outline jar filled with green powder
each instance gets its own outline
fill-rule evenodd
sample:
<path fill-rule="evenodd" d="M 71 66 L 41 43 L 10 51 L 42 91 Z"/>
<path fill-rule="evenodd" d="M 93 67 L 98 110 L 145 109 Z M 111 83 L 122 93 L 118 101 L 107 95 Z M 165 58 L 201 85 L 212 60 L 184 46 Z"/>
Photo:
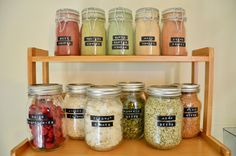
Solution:
<path fill-rule="evenodd" d="M 144 83 L 140 82 L 127 82 L 129 83 L 124 82 L 120 82 L 118 85 L 122 88 L 122 91 L 121 100 L 123 104 L 123 123 L 122 121 L 123 127 L 123 137 L 127 139 L 138 139 L 142 138 L 143 134 L 144 126 L 144 109 L 146 98 L 145 99 L 144 88 Z"/>
<path fill-rule="evenodd" d="M 149 96 L 146 103 L 145 108 L 145 116 L 144 135 L 145 139 L 149 144 L 158 149 L 170 149 L 175 147 L 181 142 L 182 138 L 182 129 L 183 111 L 183 107 L 181 103 L 180 97 L 181 93 L 181 89 L 176 86 L 150 86 L 147 91 Z"/>
<path fill-rule="evenodd" d="M 120 7 L 116 8 L 114 8 L 110 10 L 109 11 L 109 19 L 108 38 L 108 54 L 111 55 L 132 55 L 134 54 L 133 49 L 133 29 L 132 22 L 133 18 L 132 15 L 132 11 L 128 9 Z"/>
<path fill-rule="evenodd" d="M 104 10 L 97 8 L 87 8 L 83 10 L 82 11 L 82 20 L 81 37 L 82 35 L 81 42 L 81 55 L 105 55 L 106 47 L 106 40 L 105 21 L 105 14 Z"/>

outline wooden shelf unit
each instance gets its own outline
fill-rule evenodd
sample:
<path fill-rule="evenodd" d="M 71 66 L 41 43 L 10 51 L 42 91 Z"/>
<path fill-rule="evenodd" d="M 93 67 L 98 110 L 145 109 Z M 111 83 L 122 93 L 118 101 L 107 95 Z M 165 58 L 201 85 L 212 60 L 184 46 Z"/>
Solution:
<path fill-rule="evenodd" d="M 154 149 L 149 146 L 147 146 L 144 140 L 132 141 L 125 140 L 117 149 L 107 152 L 97 152 L 92 150 L 86 145 L 84 141 L 68 140 L 63 147 L 51 152 L 37 152 L 30 148 L 27 139 L 15 147 L 11 152 L 11 156 L 64 156 L 68 155 L 73 156 L 81 155 L 88 156 L 99 156 L 103 155 L 124 156 L 136 155 L 137 156 L 146 155 L 153 156 L 151 155 L 170 156 L 189 156 L 187 155 L 196 156 L 230 156 L 231 152 L 227 147 L 211 136 L 212 116 L 212 106 L 213 84 L 214 60 L 214 48 L 204 48 L 195 50 L 192 52 L 192 56 L 48 56 L 48 51 L 35 48 L 28 48 L 28 83 L 33 84 L 37 83 L 36 76 L 36 63 L 42 63 L 42 83 L 49 83 L 49 63 L 58 62 L 90 62 L 97 63 L 122 62 L 126 63 L 131 62 L 153 62 L 157 63 L 164 62 L 173 63 L 177 62 L 188 63 L 192 63 L 192 70 L 191 74 L 193 83 L 198 83 L 198 64 L 201 62 L 205 63 L 205 81 L 204 100 L 203 129 L 201 133 L 198 137 L 183 140 L 181 144 L 172 150 L 160 150 Z"/>

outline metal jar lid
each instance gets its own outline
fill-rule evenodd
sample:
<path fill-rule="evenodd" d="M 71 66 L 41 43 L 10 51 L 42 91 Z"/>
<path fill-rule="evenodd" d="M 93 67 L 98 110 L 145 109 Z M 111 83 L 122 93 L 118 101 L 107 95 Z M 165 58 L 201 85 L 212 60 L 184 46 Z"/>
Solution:
<path fill-rule="evenodd" d="M 30 85 L 28 88 L 28 94 L 31 95 L 52 95 L 61 94 L 63 92 L 62 85 L 58 84 L 37 84 L 33 85 Z"/>
<path fill-rule="evenodd" d="M 87 94 L 91 96 L 104 96 L 109 95 L 116 96 L 120 95 L 121 91 L 121 88 L 117 86 L 111 85 L 98 85 L 94 86 L 91 86 L 91 87 L 87 89 Z"/>
<path fill-rule="evenodd" d="M 155 8 L 149 7 L 144 7 L 146 8 L 141 8 L 137 10 L 136 9 L 135 20 L 141 19 L 150 20 L 159 20 L 159 10 Z"/>
<path fill-rule="evenodd" d="M 68 84 L 66 87 L 66 91 L 70 93 L 85 93 L 87 88 L 91 87 L 93 85 L 89 83 L 82 83 L 80 84 Z"/>
<path fill-rule="evenodd" d="M 62 8 L 64 9 L 58 9 L 56 12 L 56 22 L 65 21 L 79 21 L 79 12 L 75 10 L 66 8 Z"/>
<path fill-rule="evenodd" d="M 120 82 L 119 81 L 118 86 L 121 87 L 122 91 L 144 91 L 145 85 L 143 82 Z"/>
<path fill-rule="evenodd" d="M 103 20 L 105 20 L 105 11 L 99 8 L 89 7 L 91 8 L 86 8 L 82 10 L 82 20 L 90 20 L 90 19 L 94 20 L 98 19 Z"/>
<path fill-rule="evenodd" d="M 199 92 L 200 90 L 200 85 L 198 84 L 188 83 L 185 83 L 181 84 L 181 91 L 184 93 L 190 93 Z"/>
<path fill-rule="evenodd" d="M 178 7 L 179 8 L 170 8 L 163 11 L 162 12 L 162 21 L 165 20 L 169 20 L 182 21 L 186 21 L 185 12 L 186 11 L 182 8 Z"/>
<path fill-rule="evenodd" d="M 153 85 L 149 87 L 148 86 L 147 92 L 148 94 L 153 96 L 168 97 L 177 97 L 181 95 L 181 89 L 179 87 L 172 85 Z"/>
<path fill-rule="evenodd" d="M 127 21 L 131 21 L 131 23 L 133 19 L 132 12 L 130 9 L 125 8 L 121 7 L 117 7 L 117 8 L 110 9 L 109 12 L 109 22 L 112 21 L 122 21 L 126 20 Z"/>

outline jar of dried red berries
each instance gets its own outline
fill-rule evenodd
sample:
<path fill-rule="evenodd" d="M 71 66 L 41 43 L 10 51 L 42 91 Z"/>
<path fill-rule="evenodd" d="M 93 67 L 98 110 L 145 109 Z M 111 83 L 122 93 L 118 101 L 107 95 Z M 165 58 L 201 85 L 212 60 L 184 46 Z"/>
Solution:
<path fill-rule="evenodd" d="M 64 115 L 62 107 L 63 100 L 62 95 L 62 85 L 56 84 L 38 84 L 29 86 L 28 91 L 28 113 L 27 118 L 29 137 L 29 141 L 33 148 L 37 150 L 41 150 L 45 151 L 49 150 L 54 149 L 62 145 L 66 139 L 65 129 L 64 124 Z"/>

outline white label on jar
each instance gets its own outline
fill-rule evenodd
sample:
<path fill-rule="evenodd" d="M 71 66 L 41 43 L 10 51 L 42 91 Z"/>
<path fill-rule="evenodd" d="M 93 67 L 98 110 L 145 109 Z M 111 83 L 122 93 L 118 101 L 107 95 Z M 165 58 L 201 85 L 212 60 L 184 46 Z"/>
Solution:
<path fill-rule="evenodd" d="M 157 44 L 157 42 L 155 40 L 155 36 L 142 36 L 141 39 L 140 43 L 139 41 L 140 46 L 156 46 Z"/>
<path fill-rule="evenodd" d="M 157 116 L 157 126 L 160 127 L 175 127 L 176 124 L 175 119 L 176 121 L 176 116 L 172 115 L 173 116 Z"/>
<path fill-rule="evenodd" d="M 112 49 L 115 50 L 119 49 L 119 50 L 123 49 L 127 50 L 129 49 L 129 45 L 127 44 L 129 44 L 128 37 L 127 35 L 115 35 L 113 36 L 112 45 Z"/>
<path fill-rule="evenodd" d="M 186 47 L 185 38 L 183 37 L 171 37 L 170 40 L 169 46 L 172 47 L 176 47 L 177 46 L 182 47 Z"/>
<path fill-rule="evenodd" d="M 91 122 L 92 120 L 91 125 L 93 127 L 112 127 L 113 125 L 114 115 L 108 116 L 97 116 L 91 115 L 90 118 Z"/>
<path fill-rule="evenodd" d="M 135 119 L 140 118 L 141 110 L 142 109 L 123 109 L 123 117 L 127 119 Z"/>
<path fill-rule="evenodd" d="M 184 108 L 184 116 L 185 118 L 189 118 L 198 117 L 198 108 L 196 107 L 188 107 Z"/>
<path fill-rule="evenodd" d="M 99 37 L 91 36 L 89 37 L 84 37 L 85 45 L 86 46 L 102 46 L 103 37 Z"/>
<path fill-rule="evenodd" d="M 71 37 L 72 36 L 58 36 L 57 39 L 57 46 L 72 46 L 73 44 Z"/>

